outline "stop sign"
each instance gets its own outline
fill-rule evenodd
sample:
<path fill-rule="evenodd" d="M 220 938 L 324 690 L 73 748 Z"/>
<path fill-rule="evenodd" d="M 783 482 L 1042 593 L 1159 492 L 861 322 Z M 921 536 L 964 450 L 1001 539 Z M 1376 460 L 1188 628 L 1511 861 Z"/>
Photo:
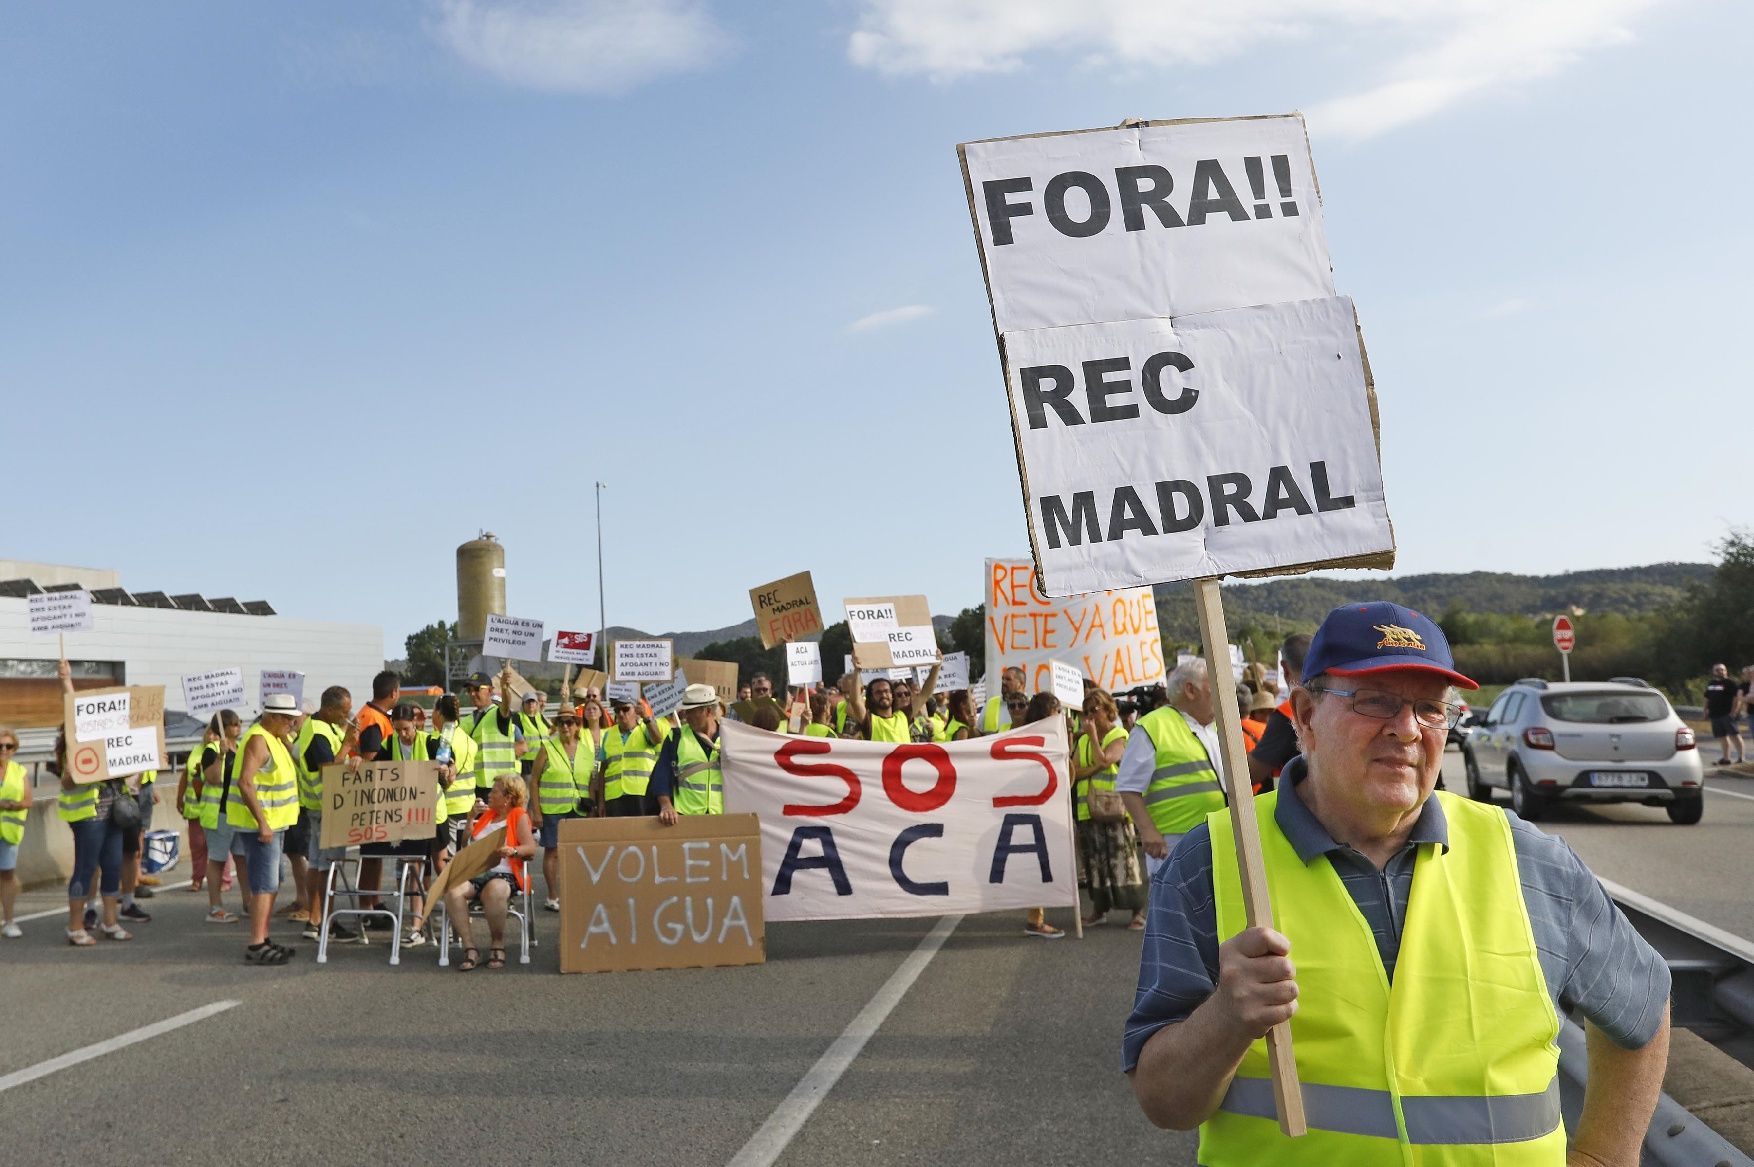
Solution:
<path fill-rule="evenodd" d="M 1575 633 L 1571 620 L 1566 615 L 1558 615 L 1553 622 L 1552 634 L 1555 646 L 1561 653 L 1568 653 L 1573 650 L 1575 643 Z"/>

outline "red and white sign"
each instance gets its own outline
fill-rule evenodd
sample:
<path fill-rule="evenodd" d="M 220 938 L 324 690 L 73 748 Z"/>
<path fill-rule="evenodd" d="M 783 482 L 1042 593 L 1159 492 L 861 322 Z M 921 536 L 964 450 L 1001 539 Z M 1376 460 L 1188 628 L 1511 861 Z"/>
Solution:
<path fill-rule="evenodd" d="M 566 631 L 556 630 L 549 647 L 548 660 L 552 662 L 580 664 L 591 664 L 594 659 L 595 633 L 591 631 Z"/>
<path fill-rule="evenodd" d="M 777 736 L 727 720 L 720 723 L 726 812 L 753 812 L 759 816 L 767 920 L 815 920 L 928 915 L 1076 904 L 1077 895 L 1066 736 L 1061 717 L 973 740 L 945 743 L 885 743 Z"/>
<path fill-rule="evenodd" d="M 1570 618 L 1564 615 L 1559 615 L 1554 619 L 1552 632 L 1554 645 L 1562 653 L 1570 654 L 1575 645 L 1575 631 Z"/>

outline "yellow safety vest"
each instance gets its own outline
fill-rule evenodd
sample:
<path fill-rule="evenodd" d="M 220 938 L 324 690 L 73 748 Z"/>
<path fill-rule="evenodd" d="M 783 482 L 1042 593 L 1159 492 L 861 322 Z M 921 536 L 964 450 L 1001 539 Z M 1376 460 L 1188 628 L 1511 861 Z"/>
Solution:
<path fill-rule="evenodd" d="M 256 796 L 269 830 L 279 831 L 295 825 L 298 818 L 297 772 L 285 743 L 262 727 L 259 722 L 250 727 L 240 739 L 230 767 L 235 782 L 251 738 L 258 737 L 265 742 L 268 753 L 268 765 L 258 771 L 254 777 Z M 261 829 L 242 797 L 231 797 L 226 806 L 227 821 L 234 827 L 252 831 Z"/>
<path fill-rule="evenodd" d="M 518 721 L 523 733 L 526 749 L 526 756 L 533 760 L 551 738 L 552 731 L 541 712 L 533 716 L 519 712 Z"/>
<path fill-rule="evenodd" d="M 1118 762 L 1098 771 L 1075 783 L 1075 812 L 1077 821 L 1088 821 L 1090 816 L 1088 798 L 1092 789 L 1114 792 Z M 1087 733 L 1079 735 L 1077 747 L 1077 762 L 1082 766 L 1089 766 L 1094 760 L 1091 737 Z M 1105 736 L 1101 744 L 1105 749 L 1118 738 L 1125 739 L 1128 733 L 1118 725 L 1114 725 Z"/>
<path fill-rule="evenodd" d="M 908 717 L 906 713 L 898 712 L 885 717 L 874 714 L 869 715 L 871 741 L 903 743 L 911 742 L 912 736 Z"/>
<path fill-rule="evenodd" d="M 980 730 L 986 734 L 996 733 L 1008 724 L 1008 718 L 1002 722 L 1001 715 L 1005 713 L 1003 693 L 990 697 L 984 705 L 980 719 Z"/>
<path fill-rule="evenodd" d="M 660 727 L 658 742 L 653 742 L 647 737 L 646 726 L 642 721 L 633 731 L 624 734 L 619 726 L 613 725 L 604 731 L 602 742 L 605 775 L 604 796 L 606 801 L 625 796 L 643 796 L 647 793 L 659 746 L 666 735 Z"/>
<path fill-rule="evenodd" d="M 0 801 L 12 801 L 28 803 L 25 767 L 14 761 L 9 761 L 0 775 Z M 22 839 L 29 810 L 28 805 L 22 810 L 0 810 L 0 842 L 17 845 Z"/>
<path fill-rule="evenodd" d="M 1214 1167 L 1331 1164 L 1367 1167 L 1562 1167 L 1567 1156 L 1557 1078 L 1559 1022 L 1540 966 L 1520 882 L 1511 828 L 1503 811 L 1438 791 L 1451 845 L 1420 845 L 1392 986 L 1367 922 L 1326 857 L 1305 864 L 1277 825 L 1275 791 L 1256 799 L 1265 867 L 1278 930 L 1290 937 L 1301 1007 L 1289 1022 L 1310 1132 L 1297 1139 L 1285 1138 L 1277 1127 L 1264 1038 L 1250 1046 L 1217 1112 L 1202 1125 L 1199 1160 Z M 1218 941 L 1224 942 L 1246 926 L 1235 847 L 1227 812 L 1209 814 Z"/>
<path fill-rule="evenodd" d="M 200 760 L 205 750 L 206 746 L 199 746 L 186 758 L 184 790 L 179 810 L 183 818 L 193 823 L 199 822 L 201 799 L 196 790 L 197 783 L 204 781 L 201 771 Z"/>
<path fill-rule="evenodd" d="M 218 756 L 220 777 L 217 781 L 209 782 L 205 780 L 198 808 L 199 820 L 204 829 L 218 829 L 220 816 L 228 803 L 231 781 L 230 753 L 222 740 L 203 746 L 197 753 L 197 768 L 208 749 L 214 750 Z"/>
<path fill-rule="evenodd" d="M 686 815 L 723 814 L 723 787 L 720 766 L 720 741 L 713 742 L 710 753 L 703 747 L 691 726 L 683 726 L 677 745 L 672 804 L 678 814 Z"/>
<path fill-rule="evenodd" d="M 452 754 L 453 776 L 443 798 L 444 808 L 447 818 L 462 818 L 468 816 L 475 802 L 477 786 L 476 766 L 480 750 L 473 738 L 461 730 L 459 724 L 451 723 L 438 735 L 451 746 Z"/>
<path fill-rule="evenodd" d="M 85 785 L 77 785 L 71 790 L 62 790 L 58 796 L 57 814 L 63 822 L 72 823 L 94 818 L 97 812 L 99 782 Z"/>
<path fill-rule="evenodd" d="M 589 741 L 582 736 L 576 743 L 574 756 L 569 760 L 558 738 L 544 742 L 546 760 L 538 786 L 537 796 L 540 810 L 545 815 L 569 813 L 576 810 L 581 799 L 587 798 L 595 759 Z"/>
<path fill-rule="evenodd" d="M 469 734 L 478 747 L 476 774 L 477 790 L 488 791 L 500 776 L 519 772 L 513 735 L 499 730 L 499 711 L 497 706 L 489 706 L 485 711 L 479 711 Z M 521 714 L 512 716 L 509 723 L 514 727 L 520 724 Z"/>
<path fill-rule="evenodd" d="M 1183 835 L 1204 819 L 1207 814 L 1225 807 L 1225 800 L 1211 759 L 1179 710 L 1165 705 L 1140 718 L 1136 727 L 1144 729 L 1155 747 L 1154 768 L 1143 798 L 1153 824 L 1165 835 Z"/>
<path fill-rule="evenodd" d="M 963 723 L 955 718 L 949 718 L 941 721 L 934 719 L 934 742 L 949 742 L 954 741 L 956 732 L 969 728 Z"/>
<path fill-rule="evenodd" d="M 306 752 L 319 734 L 329 743 L 333 759 L 339 761 L 344 737 L 341 729 L 312 715 L 306 719 L 294 741 L 293 759 L 298 777 L 298 797 L 300 810 L 317 811 L 322 810 L 321 795 L 321 771 L 310 769 L 306 762 Z"/>
<path fill-rule="evenodd" d="M 822 738 L 835 738 L 839 736 L 831 726 L 821 723 L 811 722 L 804 727 L 802 732 L 803 736 Z"/>

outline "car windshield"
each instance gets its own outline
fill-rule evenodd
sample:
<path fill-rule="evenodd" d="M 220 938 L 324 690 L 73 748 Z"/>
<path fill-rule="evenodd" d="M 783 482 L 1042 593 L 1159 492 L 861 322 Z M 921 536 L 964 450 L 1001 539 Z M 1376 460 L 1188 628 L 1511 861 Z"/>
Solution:
<path fill-rule="evenodd" d="M 1584 692 L 1548 695 L 1541 698 L 1542 708 L 1549 717 L 1559 721 L 1590 724 L 1624 724 L 1663 721 L 1670 715 L 1668 703 L 1660 694 L 1652 693 L 1609 692 Z"/>

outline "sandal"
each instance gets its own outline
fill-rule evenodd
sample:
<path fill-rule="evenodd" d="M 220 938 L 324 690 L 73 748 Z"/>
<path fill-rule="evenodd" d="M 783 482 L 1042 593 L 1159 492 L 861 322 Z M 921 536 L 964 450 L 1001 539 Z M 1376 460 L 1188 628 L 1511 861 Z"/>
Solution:
<path fill-rule="evenodd" d="M 1065 936 L 1064 931 L 1046 922 L 1026 924 L 1024 931 L 1026 935 L 1038 938 L 1049 939 L 1059 939 Z"/>
<path fill-rule="evenodd" d="M 95 946 L 97 942 L 85 929 L 70 930 L 66 933 L 69 944 L 75 946 Z"/>
<path fill-rule="evenodd" d="M 204 918 L 204 922 L 211 924 L 227 924 L 237 922 L 239 918 L 222 907 L 220 908 L 210 908 Z"/>
<path fill-rule="evenodd" d="M 1086 928 L 1101 926 L 1105 924 L 1107 919 L 1107 913 L 1080 918 L 1082 925 Z"/>
<path fill-rule="evenodd" d="M 504 969 L 506 962 L 506 950 L 502 947 L 490 947 L 489 952 L 489 959 L 486 964 L 489 969 Z"/>
<path fill-rule="evenodd" d="M 457 966 L 458 971 L 463 972 L 472 971 L 480 965 L 479 950 L 473 947 L 465 947 L 464 956 Z"/>
<path fill-rule="evenodd" d="M 1127 930 L 1136 931 L 1141 931 L 1145 929 L 1146 925 L 1146 921 L 1144 917 L 1134 917 L 1127 925 Z"/>
<path fill-rule="evenodd" d="M 291 954 L 289 950 L 269 942 L 246 947 L 245 960 L 247 964 L 262 966 L 278 966 L 286 964 Z"/>
<path fill-rule="evenodd" d="M 100 926 L 100 930 L 105 938 L 114 941 L 130 941 L 134 938 L 132 933 L 127 931 L 119 925 L 110 925 L 106 924 Z"/>

